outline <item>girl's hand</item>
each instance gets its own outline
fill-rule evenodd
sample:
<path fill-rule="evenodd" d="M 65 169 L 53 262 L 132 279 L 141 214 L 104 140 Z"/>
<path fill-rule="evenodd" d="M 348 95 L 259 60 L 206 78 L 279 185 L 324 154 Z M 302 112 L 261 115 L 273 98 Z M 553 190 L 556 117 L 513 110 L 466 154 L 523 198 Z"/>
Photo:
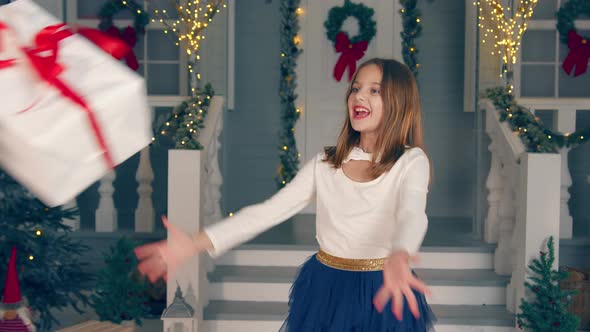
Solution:
<path fill-rule="evenodd" d="M 402 320 L 403 304 L 403 296 L 405 296 L 410 310 L 415 317 L 419 319 L 420 315 L 417 301 L 412 288 L 431 297 L 431 292 L 424 282 L 419 279 L 412 274 L 409 265 L 410 260 L 416 261 L 417 257 L 410 257 L 406 251 L 398 251 L 393 253 L 385 260 L 383 272 L 384 283 L 377 293 L 373 300 L 374 305 L 379 312 L 382 312 L 386 304 L 392 299 L 392 311 L 398 320 Z"/>
<path fill-rule="evenodd" d="M 179 265 L 194 255 L 206 248 L 205 246 L 201 245 L 188 234 L 180 230 L 174 225 L 168 222 L 166 217 L 162 215 L 162 220 L 165 227 L 168 231 L 168 240 L 163 240 L 143 245 L 134 249 L 135 254 L 139 260 L 138 269 L 142 274 L 147 275 L 148 279 L 153 283 L 162 277 L 167 280 L 167 272 L 170 271 L 171 275 L 175 272 Z"/>

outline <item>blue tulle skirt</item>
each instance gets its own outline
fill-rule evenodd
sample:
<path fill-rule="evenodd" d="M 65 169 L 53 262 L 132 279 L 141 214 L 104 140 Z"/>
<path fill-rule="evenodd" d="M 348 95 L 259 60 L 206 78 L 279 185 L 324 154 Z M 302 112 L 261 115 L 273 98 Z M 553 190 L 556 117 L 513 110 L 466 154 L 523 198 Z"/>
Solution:
<path fill-rule="evenodd" d="M 383 283 L 383 271 L 348 271 L 333 268 L 323 264 L 316 259 L 314 254 L 301 266 L 290 292 L 288 317 L 279 332 L 369 332 L 434 331 L 433 326 L 436 319 L 425 298 L 421 293 L 414 291 L 420 310 L 420 318 L 416 319 L 410 311 L 404 298 L 403 320 L 398 321 L 391 311 L 391 301 L 384 309 L 382 313 L 377 312 L 373 304 L 373 298 Z"/>

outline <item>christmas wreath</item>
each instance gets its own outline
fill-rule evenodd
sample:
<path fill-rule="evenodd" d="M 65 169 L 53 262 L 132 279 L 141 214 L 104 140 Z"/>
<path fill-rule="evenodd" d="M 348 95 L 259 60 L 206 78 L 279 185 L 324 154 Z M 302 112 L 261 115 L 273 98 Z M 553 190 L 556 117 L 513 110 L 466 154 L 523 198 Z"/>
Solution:
<path fill-rule="evenodd" d="M 347 67 L 349 68 L 349 82 L 356 70 L 356 62 L 363 57 L 369 43 L 376 34 L 376 23 L 372 18 L 374 10 L 362 4 L 357 4 L 353 3 L 349 0 L 345 0 L 343 7 L 335 7 L 331 8 L 328 14 L 328 18 L 324 23 L 326 30 L 327 38 L 334 43 L 335 49 L 337 53 L 342 53 L 338 61 L 335 66 L 333 74 L 336 80 L 340 81 Z M 341 30 L 344 21 L 351 16 L 358 20 L 359 28 L 359 35 L 350 38 L 347 33 Z"/>
<path fill-rule="evenodd" d="M 137 42 L 138 34 L 145 34 L 145 28 L 149 22 L 149 17 L 140 4 L 132 0 L 111 0 L 103 5 L 99 12 L 100 21 L 99 25 L 99 29 L 112 36 L 120 39 L 133 50 Z M 134 16 L 134 27 L 129 26 L 123 29 L 119 29 L 113 24 L 113 16 L 122 10 L 129 10 Z M 131 50 L 125 58 L 127 64 L 131 69 L 136 70 L 139 68 L 139 64 L 135 55 Z"/>
<path fill-rule="evenodd" d="M 574 22 L 579 16 L 590 16 L 590 1 L 586 0 L 570 0 L 563 5 L 556 14 L 557 18 L 557 29 L 559 32 L 561 41 L 568 45 L 570 51 L 564 61 L 562 67 L 569 76 L 575 66 L 574 76 L 578 76 L 585 73 L 587 70 L 590 57 L 590 39 L 580 35 L 576 30 Z"/>

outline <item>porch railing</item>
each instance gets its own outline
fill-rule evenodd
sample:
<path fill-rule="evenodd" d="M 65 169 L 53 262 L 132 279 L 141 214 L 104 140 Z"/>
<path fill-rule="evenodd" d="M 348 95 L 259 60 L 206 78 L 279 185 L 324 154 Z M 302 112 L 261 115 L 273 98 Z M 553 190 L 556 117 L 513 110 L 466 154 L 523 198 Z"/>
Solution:
<path fill-rule="evenodd" d="M 136 190 L 138 198 L 137 206 L 134 212 L 134 224 L 132 232 L 141 233 L 151 233 L 155 231 L 156 219 L 152 195 L 153 191 L 154 172 L 150 158 L 150 149 L 149 145 L 139 152 L 139 161 L 135 175 L 137 186 Z M 219 143 L 217 139 L 222 129 L 222 123 L 216 116 L 206 120 L 204 129 L 200 136 L 200 142 L 208 141 L 212 143 L 214 148 L 206 148 L 208 164 L 206 169 L 209 174 L 209 182 L 206 188 L 205 202 L 203 206 L 204 210 L 204 217 L 210 220 L 221 217 L 220 204 L 221 195 L 220 190 L 222 179 L 217 162 Z M 95 212 L 95 222 L 92 228 L 95 232 L 108 233 L 115 233 L 121 231 L 118 218 L 118 212 L 113 197 L 116 191 L 113 184 L 116 178 L 116 172 L 112 171 L 103 177 L 99 182 L 98 189 L 98 205 Z M 181 103 L 187 97 L 181 96 L 151 96 L 147 98 L 152 109 L 152 120 L 155 116 L 155 109 L 162 107 L 173 107 Z M 81 230 L 80 218 L 66 221 L 75 231 Z M 76 207 L 76 201 L 74 200 L 65 205 L 69 207 Z M 217 105 L 221 107 L 222 103 L 212 103 L 212 107 Z M 221 112 L 220 110 L 210 110 L 210 113 Z M 209 128 L 213 126 L 212 121 L 217 121 L 214 128 Z M 157 176 L 168 176 L 165 174 L 158 174 Z"/>
<path fill-rule="evenodd" d="M 506 291 L 507 309 L 517 313 L 521 298 L 526 297 L 524 283 L 528 273 L 528 265 L 532 259 L 539 256 L 539 251 L 543 249 L 549 235 L 555 238 L 556 257 L 559 257 L 559 233 L 561 170 L 561 156 L 557 154 L 528 153 L 517 134 L 513 132 L 505 122 L 500 122 L 498 112 L 490 100 L 481 100 L 479 107 L 486 112 L 486 131 L 492 141 L 489 147 L 491 154 L 490 170 L 486 183 L 488 191 L 488 211 L 485 223 L 484 237 L 487 242 L 498 244 L 495 253 L 494 262 L 496 274 L 512 276 Z"/>

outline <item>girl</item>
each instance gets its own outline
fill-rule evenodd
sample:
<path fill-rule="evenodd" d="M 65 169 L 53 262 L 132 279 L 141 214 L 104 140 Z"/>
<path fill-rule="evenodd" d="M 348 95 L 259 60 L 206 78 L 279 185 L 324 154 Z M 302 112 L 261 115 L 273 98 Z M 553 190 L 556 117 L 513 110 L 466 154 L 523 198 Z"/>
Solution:
<path fill-rule="evenodd" d="M 423 149 L 420 103 L 416 82 L 408 67 L 394 60 L 370 59 L 360 66 L 346 94 L 347 111 L 344 125 L 335 146 L 327 148 L 305 164 L 291 182 L 265 202 L 243 208 L 230 219 L 224 220 L 192 235 L 185 234 L 162 218 L 174 241 L 163 241 L 138 247 L 135 254 L 142 261 L 137 268 L 153 282 L 166 274 L 167 267 L 173 270 L 188 257 L 206 250 L 215 258 L 233 247 L 250 239 L 267 229 L 295 215 L 316 197 L 316 237 L 321 249 L 301 266 L 289 296 L 289 314 L 281 330 L 290 332 L 327 331 L 341 332 L 364 331 L 424 331 L 432 329 L 435 318 L 423 295 L 431 291 L 413 272 L 409 266 L 419 249 L 427 228 L 426 204 L 430 175 L 430 162 Z"/>

